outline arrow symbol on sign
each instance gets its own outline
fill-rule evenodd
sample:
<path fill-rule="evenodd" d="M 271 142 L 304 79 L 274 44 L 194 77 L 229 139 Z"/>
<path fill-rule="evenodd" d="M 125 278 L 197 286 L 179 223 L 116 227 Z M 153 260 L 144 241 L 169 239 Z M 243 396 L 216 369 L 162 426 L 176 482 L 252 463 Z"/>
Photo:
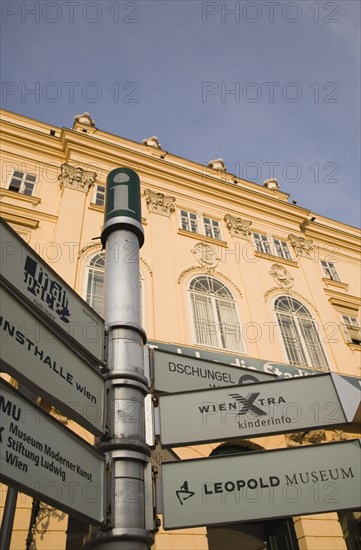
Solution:
<path fill-rule="evenodd" d="M 189 491 L 188 483 L 186 480 L 181 487 L 179 491 L 176 491 L 176 494 L 179 501 L 182 506 L 183 504 L 183 502 L 188 499 L 192 497 L 195 493 L 191 491 Z"/>

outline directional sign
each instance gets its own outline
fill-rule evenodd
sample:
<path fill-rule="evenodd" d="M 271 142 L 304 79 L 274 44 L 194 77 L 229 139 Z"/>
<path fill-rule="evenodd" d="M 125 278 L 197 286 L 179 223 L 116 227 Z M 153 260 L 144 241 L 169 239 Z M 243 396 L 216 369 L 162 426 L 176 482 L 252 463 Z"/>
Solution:
<path fill-rule="evenodd" d="M 259 382 L 278 379 L 275 375 L 254 371 L 251 372 L 246 369 L 232 366 L 217 362 L 213 362 L 182 355 L 156 350 L 152 350 L 153 362 L 153 386 L 156 391 L 165 392 L 169 393 L 190 390 L 241 384 L 255 382 Z"/>
<path fill-rule="evenodd" d="M 23 299 L 28 301 L 45 315 L 49 323 L 53 322 L 57 326 L 66 331 L 69 336 L 69 343 L 78 343 L 97 359 L 103 362 L 104 352 L 104 321 L 63 279 L 59 277 L 49 265 L 13 231 L 10 226 L 0 218 L 1 249 L 0 254 L 0 274 L 7 282 L 13 286 Z"/>
<path fill-rule="evenodd" d="M 0 433 L 1 481 L 57 508 L 91 523 L 103 523 L 105 518 L 105 500 L 104 496 L 105 478 L 105 459 L 103 455 L 56 420 L 20 394 L 6 382 L 0 380 L 0 402 L 1 424 Z"/>
<path fill-rule="evenodd" d="M 179 344 L 171 344 L 158 341 L 149 340 L 148 344 L 150 348 L 154 348 L 176 354 L 180 358 L 184 355 L 191 357 L 201 358 L 208 362 L 220 362 L 231 366 L 242 367 L 250 371 L 251 374 L 262 372 L 268 374 L 273 374 L 280 378 L 296 378 L 309 376 L 319 374 L 319 371 L 307 368 L 301 368 L 288 364 L 280 363 L 267 359 L 262 359 L 241 355 L 235 355 L 224 352 L 210 351 L 207 349 L 196 348 Z M 340 375 L 346 380 L 360 390 L 361 388 L 361 379 L 353 376 Z"/>
<path fill-rule="evenodd" d="M 159 395 L 160 433 L 162 446 L 176 446 L 224 440 L 239 437 L 252 437 L 331 426 L 352 422 L 360 405 L 360 392 L 339 376 L 330 373 L 292 380 L 281 380 L 276 383 L 271 382 L 172 394 Z"/>
<path fill-rule="evenodd" d="M 87 363 L 62 341 L 53 334 L 44 323 L 25 307 L 10 293 L 0 287 L 0 301 L 1 305 L 0 326 L 1 349 L 0 360 L 0 365 L 3 370 L 23 382 L 57 408 L 95 434 L 100 436 L 104 430 L 105 380 L 91 365 Z"/>
<path fill-rule="evenodd" d="M 277 450 L 256 452 L 202 459 L 182 461 L 164 464 L 162 481 L 163 493 L 163 529 L 174 529 L 262 520 L 267 519 L 356 509 L 360 507 L 361 465 L 360 439 L 344 442 Z"/>

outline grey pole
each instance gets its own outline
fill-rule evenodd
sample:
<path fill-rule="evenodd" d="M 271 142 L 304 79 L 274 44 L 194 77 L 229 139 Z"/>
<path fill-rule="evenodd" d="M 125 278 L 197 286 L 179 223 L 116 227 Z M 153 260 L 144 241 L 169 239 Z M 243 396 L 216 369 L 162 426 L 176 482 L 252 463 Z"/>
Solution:
<path fill-rule="evenodd" d="M 143 230 L 141 224 L 140 195 L 140 183 L 138 175 L 130 169 L 122 168 L 111 171 L 107 179 L 107 196 L 105 210 L 105 222 L 102 232 L 102 244 L 106 248 L 105 275 L 105 322 L 107 334 L 107 377 L 108 385 L 107 412 L 109 435 L 98 442 L 98 446 L 107 456 L 109 467 L 109 478 L 107 490 L 108 524 L 102 529 L 92 528 L 84 543 L 86 549 L 107 550 L 148 550 L 155 540 L 146 519 L 149 515 L 145 474 L 148 469 L 150 450 L 145 440 L 145 422 L 144 399 L 148 391 L 148 383 L 144 373 L 143 349 L 147 336 L 140 325 L 139 250 L 144 241 Z"/>
<path fill-rule="evenodd" d="M 2 522 L 1 526 L 0 543 L 0 548 L 3 550 L 9 550 L 11 540 L 16 507 L 18 492 L 17 490 L 9 486 L 7 492 L 3 514 Z"/>

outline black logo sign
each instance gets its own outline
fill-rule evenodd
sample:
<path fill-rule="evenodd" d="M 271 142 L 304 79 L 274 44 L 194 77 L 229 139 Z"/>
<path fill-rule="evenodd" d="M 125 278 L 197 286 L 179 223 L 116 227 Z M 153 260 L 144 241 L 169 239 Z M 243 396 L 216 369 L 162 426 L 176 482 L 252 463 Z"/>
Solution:
<path fill-rule="evenodd" d="M 186 480 L 177 492 L 176 490 L 176 494 L 179 501 L 182 506 L 183 504 L 183 502 L 188 499 L 192 497 L 195 493 L 189 490 L 188 483 Z"/>
<path fill-rule="evenodd" d="M 41 299 L 50 309 L 56 313 L 63 322 L 69 323 L 70 312 L 68 306 L 69 301 L 65 289 L 57 282 L 49 278 L 49 277 L 33 258 L 27 256 L 25 261 L 24 274 L 25 276 L 24 281 L 28 285 L 27 290 L 37 297 Z"/>
<path fill-rule="evenodd" d="M 233 393 L 228 395 L 243 405 L 242 409 L 239 411 L 238 415 L 245 415 L 249 411 L 258 416 L 263 416 L 268 414 L 253 403 L 261 393 L 251 393 L 244 397 L 237 393 Z"/>

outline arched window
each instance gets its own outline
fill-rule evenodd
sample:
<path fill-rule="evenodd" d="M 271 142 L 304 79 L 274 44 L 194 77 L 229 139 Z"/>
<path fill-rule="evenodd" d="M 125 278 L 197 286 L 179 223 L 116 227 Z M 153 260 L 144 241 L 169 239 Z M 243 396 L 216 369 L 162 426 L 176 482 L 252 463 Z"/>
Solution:
<path fill-rule="evenodd" d="M 202 275 L 196 277 L 190 282 L 189 289 L 190 294 L 193 326 L 195 343 L 220 348 L 243 352 L 244 348 L 241 335 L 241 331 L 235 301 L 231 292 L 222 282 L 208 275 Z"/>
<path fill-rule="evenodd" d="M 98 253 L 89 260 L 88 265 L 87 287 L 86 294 L 86 301 L 98 314 L 102 315 L 103 298 L 104 276 L 105 257 L 104 253 Z"/>
<path fill-rule="evenodd" d="M 329 370 L 327 361 L 317 330 L 316 324 L 307 308 L 297 300 L 289 296 L 282 296 L 275 300 L 274 307 L 289 362 L 293 365 L 314 367 L 324 370 Z"/>
<path fill-rule="evenodd" d="M 87 267 L 88 267 L 87 278 L 86 302 L 99 314 L 102 315 L 103 311 L 104 268 L 105 268 L 105 252 L 100 252 L 93 256 L 88 262 Z M 144 289 L 144 281 L 141 271 L 140 274 L 140 319 L 143 326 L 144 326 L 144 315 L 143 307 L 144 299 L 143 295 Z"/>

